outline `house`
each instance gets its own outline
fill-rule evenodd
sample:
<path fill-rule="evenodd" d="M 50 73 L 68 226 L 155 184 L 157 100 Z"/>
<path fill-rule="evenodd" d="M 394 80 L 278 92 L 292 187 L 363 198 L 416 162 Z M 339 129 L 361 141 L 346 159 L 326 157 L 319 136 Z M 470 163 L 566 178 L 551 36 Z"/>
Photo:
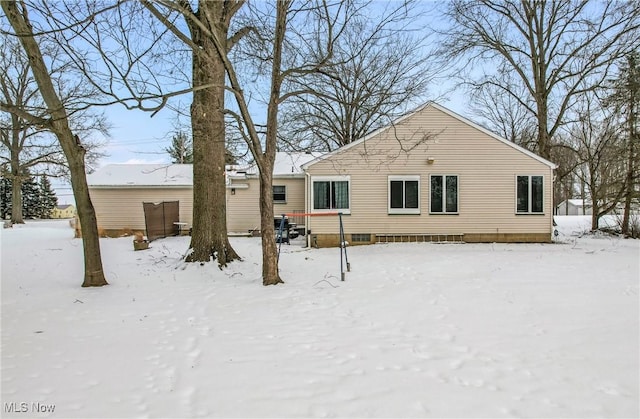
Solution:
<path fill-rule="evenodd" d="M 64 205 L 58 205 L 52 209 L 51 214 L 51 218 L 56 219 L 63 219 L 74 218 L 76 214 L 76 210 L 75 206 L 70 204 Z"/>
<path fill-rule="evenodd" d="M 351 245 L 395 241 L 534 242 L 550 242 L 552 233 L 554 164 L 437 104 L 429 103 L 355 142 L 329 153 L 277 153 L 273 178 L 274 215 L 288 214 L 290 220 L 307 232 L 307 244 L 320 247 L 339 245 L 339 223 L 337 214 L 341 212 L 346 239 Z M 192 222 L 193 190 L 191 165 L 108 165 L 88 177 L 90 193 L 96 210 L 99 226 L 108 231 L 145 228 L 143 202 L 179 201 L 179 220 L 189 226 Z M 226 179 L 227 228 L 230 233 L 260 233 L 259 179 L 256 165 L 227 166 Z"/>
<path fill-rule="evenodd" d="M 111 235 L 117 235 L 129 230 L 146 230 L 143 203 L 147 202 L 156 203 L 170 201 L 178 201 L 180 222 L 184 223 L 186 232 L 192 224 L 193 192 L 193 165 L 183 164 L 110 164 L 87 176 L 90 194 L 96 213 L 99 226 Z M 258 234 L 260 230 L 259 183 L 257 167 L 253 164 L 226 166 L 226 195 L 228 232 L 236 234 Z M 301 169 L 301 165 L 319 156 L 321 153 L 291 153 L 277 152 L 274 164 L 273 186 L 275 214 L 304 212 L 305 176 Z M 301 217 L 297 220 L 292 218 L 292 222 L 304 222 Z"/>
<path fill-rule="evenodd" d="M 393 241 L 529 242 L 547 242 L 551 241 L 553 208 L 553 171 L 556 165 L 496 135 L 476 124 L 437 104 L 429 103 L 361 139 L 309 162 L 301 167 L 306 175 L 305 211 L 316 214 L 342 212 L 346 239 L 351 245 Z M 310 245 L 336 246 L 340 243 L 337 217 L 310 217 L 306 220 Z"/>
<path fill-rule="evenodd" d="M 558 204 L 556 208 L 557 212 L 555 213 L 558 215 L 592 215 L 592 205 L 590 201 L 579 199 L 568 199 Z"/>
<path fill-rule="evenodd" d="M 179 220 L 191 225 L 193 201 L 193 174 L 192 166 L 187 164 L 109 164 L 87 176 L 87 180 L 91 199 L 95 209 L 98 225 L 110 235 L 118 235 L 124 232 L 135 230 L 146 231 L 143 203 L 157 203 L 171 201 L 178 201 Z"/>

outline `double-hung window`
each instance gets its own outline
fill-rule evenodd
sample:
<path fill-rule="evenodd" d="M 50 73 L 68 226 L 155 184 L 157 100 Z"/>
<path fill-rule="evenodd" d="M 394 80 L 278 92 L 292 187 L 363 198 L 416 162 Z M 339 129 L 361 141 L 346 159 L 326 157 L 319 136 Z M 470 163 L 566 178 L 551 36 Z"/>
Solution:
<path fill-rule="evenodd" d="M 336 210 L 345 213 L 350 213 L 350 178 L 347 176 L 336 176 L 330 177 L 318 176 L 312 178 L 312 190 L 313 210 L 317 212 L 328 212 Z"/>
<path fill-rule="evenodd" d="M 272 186 L 273 198 L 273 202 L 276 203 L 286 203 L 286 186 L 284 185 L 274 185 Z"/>
<path fill-rule="evenodd" d="M 388 177 L 388 214 L 420 214 L 420 176 L 416 175 L 406 176 L 400 176 L 392 175 Z"/>
<path fill-rule="evenodd" d="M 430 213 L 441 214 L 458 214 L 458 175 L 430 175 Z"/>
<path fill-rule="evenodd" d="M 530 176 L 517 176 L 516 181 L 516 212 L 520 214 L 529 214 L 542 213 L 544 212 L 543 199 L 544 190 L 543 185 L 543 176 Z"/>

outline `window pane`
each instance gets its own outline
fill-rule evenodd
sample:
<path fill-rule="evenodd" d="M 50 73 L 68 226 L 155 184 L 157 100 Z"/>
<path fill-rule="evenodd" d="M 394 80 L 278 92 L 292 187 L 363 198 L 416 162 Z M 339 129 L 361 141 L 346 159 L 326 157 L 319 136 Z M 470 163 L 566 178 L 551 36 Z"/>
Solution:
<path fill-rule="evenodd" d="M 529 180 L 528 176 L 517 176 L 517 212 L 529 212 Z"/>
<path fill-rule="evenodd" d="M 403 181 L 390 181 L 390 208 L 403 208 Z"/>
<path fill-rule="evenodd" d="M 274 185 L 272 186 L 273 194 L 273 201 L 276 202 L 285 202 L 286 200 L 286 187 L 283 185 Z"/>
<path fill-rule="evenodd" d="M 457 176 L 446 176 L 446 212 L 458 212 L 457 184 Z"/>
<path fill-rule="evenodd" d="M 543 212 L 543 176 L 531 176 L 531 193 L 532 205 L 531 212 Z"/>
<path fill-rule="evenodd" d="M 418 181 L 405 181 L 405 208 L 418 209 Z"/>
<path fill-rule="evenodd" d="M 338 209 L 349 209 L 349 200 L 348 181 L 336 181 L 332 183 L 333 208 Z"/>
<path fill-rule="evenodd" d="M 330 209 L 329 202 L 330 204 L 329 196 L 329 192 L 330 182 L 326 181 L 313 181 L 314 204 L 313 209 Z"/>
<path fill-rule="evenodd" d="M 431 208 L 431 212 L 443 212 L 442 181 L 442 176 L 431 176 L 431 202 L 430 206 Z"/>

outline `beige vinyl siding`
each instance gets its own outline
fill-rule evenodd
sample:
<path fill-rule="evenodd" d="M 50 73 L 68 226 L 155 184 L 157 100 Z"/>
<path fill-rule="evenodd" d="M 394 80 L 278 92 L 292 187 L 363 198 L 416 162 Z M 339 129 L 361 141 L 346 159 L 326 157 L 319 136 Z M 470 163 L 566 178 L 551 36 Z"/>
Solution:
<path fill-rule="evenodd" d="M 297 178 L 274 178 L 273 185 L 284 185 L 286 188 L 286 203 L 274 203 L 274 215 L 279 216 L 284 213 L 291 213 L 295 211 L 304 211 L 305 182 L 303 177 Z"/>
<path fill-rule="evenodd" d="M 231 193 L 231 188 L 227 189 L 227 226 L 229 232 L 246 232 L 256 230 L 260 230 L 259 181 L 258 179 L 253 178 L 244 180 L 234 180 L 234 184 L 248 185 L 248 188 L 235 188 L 235 194 Z M 294 178 L 289 177 L 285 178 L 274 177 L 273 181 L 273 185 L 284 185 L 286 188 L 286 203 L 274 203 L 274 216 L 279 216 L 280 214 L 293 212 L 295 210 L 304 210 L 304 178 L 300 177 Z"/>
<path fill-rule="evenodd" d="M 405 119 L 393 128 L 310 166 L 308 170 L 311 176 L 350 175 L 351 214 L 343 217 L 345 233 L 415 234 L 438 233 L 446 234 L 473 233 L 497 234 L 514 233 L 551 233 L 553 171 L 549 166 L 469 125 L 433 107 L 428 107 Z M 388 175 L 420 175 L 420 215 L 404 214 L 388 214 Z M 544 177 L 544 215 L 516 215 L 516 175 L 540 175 Z M 430 214 L 430 175 L 458 175 L 458 215 Z M 329 217 L 313 217 L 309 222 L 312 234 L 337 234 L 337 221 Z M 427 159 L 432 158 L 434 163 L 428 164 Z"/>
<path fill-rule="evenodd" d="M 235 193 L 231 192 L 233 187 L 227 189 L 226 195 L 227 205 L 226 211 L 227 215 L 227 228 L 229 233 L 246 233 L 246 232 L 260 229 L 260 221 L 259 198 L 260 192 L 258 179 L 254 179 L 236 180 L 232 182 L 241 186 L 248 185 L 248 188 L 235 188 Z"/>
<path fill-rule="evenodd" d="M 143 208 L 143 202 L 179 201 L 180 222 L 187 222 L 190 228 L 192 224 L 193 193 L 191 188 L 90 188 L 90 196 L 96 212 L 98 226 L 108 230 L 118 230 L 126 228 L 141 230 L 146 229 Z"/>

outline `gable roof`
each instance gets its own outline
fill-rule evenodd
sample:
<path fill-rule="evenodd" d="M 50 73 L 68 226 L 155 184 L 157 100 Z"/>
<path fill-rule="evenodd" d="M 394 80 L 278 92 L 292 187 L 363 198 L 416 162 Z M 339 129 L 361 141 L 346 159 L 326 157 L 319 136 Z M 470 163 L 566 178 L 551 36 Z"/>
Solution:
<path fill-rule="evenodd" d="M 95 172 L 87 176 L 88 185 L 94 187 L 191 187 L 193 183 L 193 172 L 192 165 L 188 164 L 109 164 L 99 169 Z"/>
<path fill-rule="evenodd" d="M 510 141 L 499 136 L 485 128 L 462 116 L 434 102 L 427 102 L 410 112 L 401 116 L 388 125 L 380 128 L 361 138 L 351 143 L 330 152 L 324 154 L 303 165 L 302 168 L 304 170 L 316 163 L 331 157 L 336 154 L 341 153 L 388 130 L 394 126 L 429 107 L 436 109 L 470 126 L 526 155 L 554 169 L 559 166 L 518 145 Z"/>

